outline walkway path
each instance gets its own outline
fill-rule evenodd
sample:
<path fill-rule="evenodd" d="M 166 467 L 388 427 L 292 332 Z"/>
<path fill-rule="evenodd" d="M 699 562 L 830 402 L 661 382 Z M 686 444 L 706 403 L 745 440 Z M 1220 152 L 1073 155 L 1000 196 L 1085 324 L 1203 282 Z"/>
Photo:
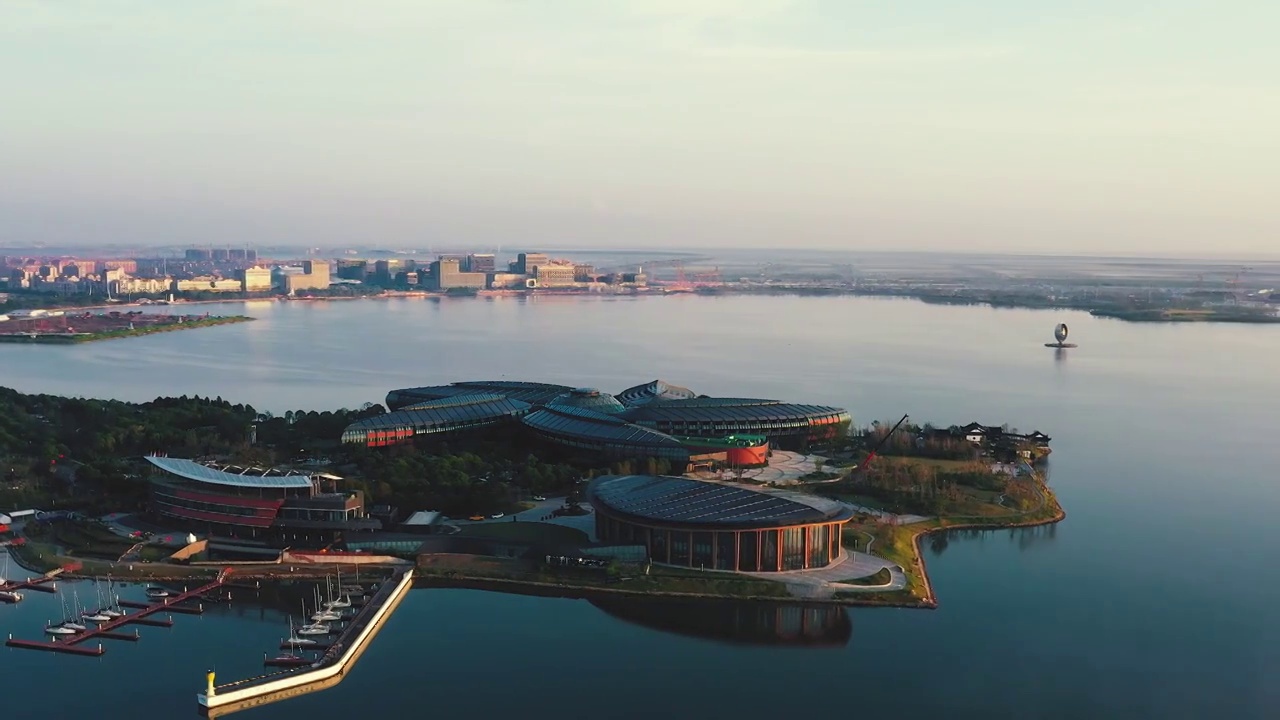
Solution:
<path fill-rule="evenodd" d="M 824 568 L 779 572 L 745 573 L 754 577 L 786 583 L 792 594 L 798 597 L 822 599 L 831 598 L 838 592 L 886 592 L 905 589 L 907 581 L 901 569 L 895 563 L 872 555 L 845 549 L 845 557 L 838 563 Z M 847 584 L 838 581 L 870 576 L 886 568 L 890 571 L 890 580 L 887 586 L 863 586 Z"/>

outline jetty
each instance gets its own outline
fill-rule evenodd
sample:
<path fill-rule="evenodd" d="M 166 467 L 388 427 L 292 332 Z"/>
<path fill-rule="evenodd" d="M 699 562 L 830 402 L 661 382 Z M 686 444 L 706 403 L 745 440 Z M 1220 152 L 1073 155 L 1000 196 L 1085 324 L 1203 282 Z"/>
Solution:
<path fill-rule="evenodd" d="M 53 584 L 59 575 L 65 572 L 79 570 L 79 564 L 54 569 L 40 576 L 20 581 L 0 582 L 0 591 L 9 592 L 15 592 L 21 590 L 31 590 L 48 593 L 56 593 L 56 585 Z"/>
<path fill-rule="evenodd" d="M 172 617 L 156 618 L 151 616 L 161 612 L 199 614 L 204 608 L 179 607 L 180 604 L 199 597 L 222 586 L 232 569 L 228 568 L 221 571 L 213 582 L 143 606 L 135 611 L 102 623 L 95 628 L 69 636 L 65 639 L 49 641 L 15 639 L 11 634 L 6 642 L 7 647 L 37 650 L 87 656 L 101 656 L 106 650 L 100 642 L 94 647 L 87 644 L 93 640 L 120 640 L 135 641 L 140 639 L 136 629 L 132 635 L 115 631 L 128 624 L 159 627 L 171 627 L 173 623 Z M 122 602 L 122 606 L 136 607 L 139 603 L 126 604 Z"/>
<path fill-rule="evenodd" d="M 317 660 L 305 666 L 279 671 L 220 685 L 215 684 L 216 677 L 213 671 L 208 672 L 206 690 L 197 694 L 197 703 L 201 712 L 212 717 L 263 705 L 332 686 L 341 680 L 407 593 L 412 588 L 413 568 L 399 568 L 386 580 L 381 583 L 375 592 Z"/>

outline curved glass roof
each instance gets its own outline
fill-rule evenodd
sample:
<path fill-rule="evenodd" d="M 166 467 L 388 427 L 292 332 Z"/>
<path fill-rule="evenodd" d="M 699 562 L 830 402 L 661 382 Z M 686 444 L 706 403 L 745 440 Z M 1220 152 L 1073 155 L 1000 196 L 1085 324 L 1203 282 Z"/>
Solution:
<path fill-rule="evenodd" d="M 146 459 L 155 466 L 171 474 L 193 481 L 230 486 L 257 488 L 265 487 L 274 488 L 308 488 L 313 485 L 310 476 L 302 474 L 280 474 L 272 475 L 250 474 L 248 470 L 243 474 L 231 473 L 201 464 L 191 460 L 147 455 Z"/>
<path fill-rule="evenodd" d="M 580 388 L 557 396 L 547 403 L 547 407 L 566 408 L 581 408 L 611 415 L 623 412 L 627 408 L 613 396 L 593 388 Z"/>
<path fill-rule="evenodd" d="M 467 381 L 444 385 L 400 389 L 390 391 L 387 396 L 387 403 L 389 407 L 396 409 L 410 404 L 469 394 L 484 393 L 493 393 L 533 405 L 542 405 L 556 396 L 571 390 L 568 386 L 530 382 L 497 380 L 495 381 Z"/>
<path fill-rule="evenodd" d="M 670 523 L 717 525 L 750 528 L 844 521 L 852 518 L 854 512 L 852 507 L 839 502 L 801 493 L 756 490 L 743 487 L 668 476 L 629 475 L 600 477 L 589 486 L 590 499 L 612 510 L 638 518 Z"/>
<path fill-rule="evenodd" d="M 773 400 L 734 398 L 697 398 L 693 399 L 655 402 L 629 409 L 623 417 L 636 422 L 705 421 L 743 422 L 748 421 L 793 421 L 798 419 L 848 415 L 846 411 L 840 408 L 826 406 L 786 403 Z"/>
<path fill-rule="evenodd" d="M 554 435 L 602 443 L 682 448 L 682 444 L 672 436 L 652 429 L 628 423 L 613 416 L 578 407 L 549 407 L 533 412 L 522 418 L 522 422 L 535 430 Z"/>
<path fill-rule="evenodd" d="M 453 426 L 499 420 L 504 417 L 522 414 L 532 408 L 529 404 L 503 395 L 488 393 L 471 393 L 417 403 L 392 412 L 359 420 L 348 426 L 344 432 L 413 427 L 426 429 L 441 425 Z"/>
<path fill-rule="evenodd" d="M 670 384 L 660 379 L 647 383 L 635 386 L 622 391 L 617 397 L 625 404 L 629 406 L 638 406 L 653 402 L 696 398 L 698 394 L 687 388 Z"/>

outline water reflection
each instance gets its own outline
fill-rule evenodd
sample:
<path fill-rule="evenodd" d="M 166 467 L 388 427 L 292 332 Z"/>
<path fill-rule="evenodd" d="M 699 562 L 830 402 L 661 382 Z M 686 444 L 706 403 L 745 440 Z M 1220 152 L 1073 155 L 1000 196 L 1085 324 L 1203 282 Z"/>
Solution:
<path fill-rule="evenodd" d="M 614 618 L 656 630 L 733 644 L 814 646 L 843 646 L 848 644 L 852 633 L 852 625 L 847 610 L 840 606 L 702 601 L 641 600 L 608 598 L 591 599 L 590 603 Z"/>
<path fill-rule="evenodd" d="M 1057 523 L 1030 527 L 982 529 L 957 529 L 930 534 L 925 544 L 932 556 L 937 557 L 942 555 L 952 540 L 972 540 L 983 541 L 1003 535 L 1022 552 L 1040 546 L 1050 545 L 1056 539 Z"/>

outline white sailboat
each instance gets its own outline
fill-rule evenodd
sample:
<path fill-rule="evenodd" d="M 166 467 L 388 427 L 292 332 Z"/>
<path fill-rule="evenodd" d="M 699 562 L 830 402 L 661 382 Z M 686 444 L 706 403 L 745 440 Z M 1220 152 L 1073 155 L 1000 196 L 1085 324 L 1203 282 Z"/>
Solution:
<path fill-rule="evenodd" d="M 103 604 L 101 588 L 95 583 L 95 591 L 98 609 L 92 611 L 86 610 L 81 613 L 81 617 L 85 620 L 97 623 L 103 623 L 108 622 L 114 618 L 105 614 L 102 609 Z"/>
<path fill-rule="evenodd" d="M 332 589 L 330 592 L 330 600 L 324 604 L 324 609 L 329 610 L 350 608 L 352 604 L 349 597 L 342 589 L 341 581 L 340 568 L 337 572 L 335 584 L 339 589 L 339 597 L 335 600 L 332 595 Z"/>
<path fill-rule="evenodd" d="M 304 637 L 300 637 L 295 632 L 291 617 L 289 620 L 290 636 L 283 642 L 285 642 L 293 646 L 313 646 L 317 644 L 317 641 Z"/>
<path fill-rule="evenodd" d="M 303 624 L 297 631 L 298 636 L 319 635 L 328 635 L 330 631 L 328 624 L 317 621 L 311 623 Z M 305 601 L 303 604 L 303 617 L 306 618 L 305 605 Z"/>
<path fill-rule="evenodd" d="M 321 609 L 320 594 L 317 586 L 315 590 L 315 598 L 318 611 L 311 616 L 311 619 L 316 622 L 334 622 L 342 620 L 341 614 L 329 609 Z"/>
<path fill-rule="evenodd" d="M 80 611 L 78 599 L 78 593 L 73 588 L 73 608 L 74 614 L 67 616 L 67 619 L 62 623 L 62 627 L 70 630 L 73 632 L 83 632 L 87 630 L 87 626 L 77 622 Z"/>
<path fill-rule="evenodd" d="M 47 624 L 45 628 L 45 633 L 53 635 L 71 635 L 76 633 L 76 630 L 69 628 L 62 624 Z"/>

